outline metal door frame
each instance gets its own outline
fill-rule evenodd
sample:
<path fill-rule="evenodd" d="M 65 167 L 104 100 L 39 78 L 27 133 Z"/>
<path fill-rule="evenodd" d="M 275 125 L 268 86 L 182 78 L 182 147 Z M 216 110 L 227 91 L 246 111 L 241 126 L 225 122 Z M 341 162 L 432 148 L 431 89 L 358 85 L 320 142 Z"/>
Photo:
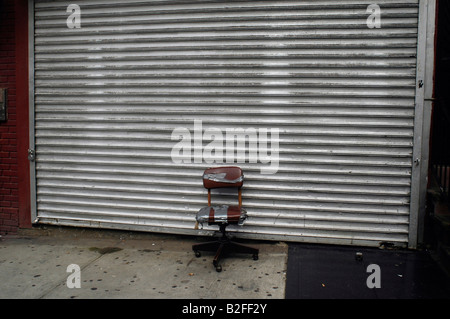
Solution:
<path fill-rule="evenodd" d="M 29 68 L 29 138 L 29 148 L 28 152 L 30 155 L 30 151 L 34 152 L 35 148 L 35 102 L 34 97 L 35 93 L 34 68 L 34 56 L 35 52 L 34 47 L 34 0 L 28 0 L 28 50 L 29 58 L 28 56 Z M 31 221 L 33 224 L 37 223 L 37 207 L 36 184 L 36 167 L 34 159 L 31 160 L 29 155 L 30 169 L 30 199 Z"/>
<path fill-rule="evenodd" d="M 425 212 L 426 204 L 426 196 L 428 176 L 429 148 L 432 106 L 432 102 L 434 83 L 434 54 L 435 50 L 434 46 L 435 32 L 436 6 L 436 0 L 419 0 L 419 15 L 418 38 L 416 82 L 415 116 L 414 123 L 414 139 L 412 165 L 411 196 L 410 211 L 409 242 L 409 248 L 414 249 L 423 241 Z"/>

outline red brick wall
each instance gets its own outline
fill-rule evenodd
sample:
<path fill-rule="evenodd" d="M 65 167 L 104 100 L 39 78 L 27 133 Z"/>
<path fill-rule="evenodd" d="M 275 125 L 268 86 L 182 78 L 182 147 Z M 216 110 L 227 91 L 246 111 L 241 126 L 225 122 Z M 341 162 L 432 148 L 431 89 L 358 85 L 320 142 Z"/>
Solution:
<path fill-rule="evenodd" d="M 7 0 L 0 1 L 0 88 L 8 88 L 7 107 L 7 122 L 0 122 L 0 234 L 11 233 L 16 233 L 18 226 L 18 166 L 17 161 L 16 98 L 16 76 L 15 71 L 16 67 L 15 54 L 15 25 L 14 2 Z"/>
<path fill-rule="evenodd" d="M 7 88 L 7 121 L 0 123 L 0 234 L 13 234 L 17 232 L 19 226 L 30 226 L 29 193 L 29 167 L 24 154 L 26 155 L 28 144 L 28 93 L 27 58 L 28 54 L 27 43 L 27 12 L 26 1 L 20 0 L 0 0 L 0 88 Z M 26 20 L 20 21 L 16 19 L 21 16 Z"/>

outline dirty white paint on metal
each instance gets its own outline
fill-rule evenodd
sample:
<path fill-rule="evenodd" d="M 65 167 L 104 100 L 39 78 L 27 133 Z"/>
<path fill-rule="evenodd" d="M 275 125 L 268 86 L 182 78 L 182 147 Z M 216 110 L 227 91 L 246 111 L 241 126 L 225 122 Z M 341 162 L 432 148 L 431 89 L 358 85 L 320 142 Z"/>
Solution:
<path fill-rule="evenodd" d="M 409 230 L 419 4 L 417 0 L 379 0 L 383 27 L 371 29 L 367 27 L 367 8 L 373 1 L 340 0 L 336 1 L 144 1 L 78 0 L 81 11 L 81 28 L 67 28 L 67 1 L 35 1 L 34 16 L 36 190 L 38 222 L 47 223 L 190 234 L 212 234 L 213 228 L 194 230 L 196 212 L 206 204 L 207 194 L 202 185 L 202 170 L 221 163 L 173 163 L 171 152 L 176 142 L 170 138 L 176 128 L 188 128 L 195 140 L 194 121 L 202 121 L 203 130 L 218 128 L 223 132 L 228 128 L 279 129 L 279 170 L 273 175 L 261 175 L 262 163 L 238 163 L 244 170 L 243 204 L 249 216 L 245 226 L 233 228 L 237 236 L 255 238 L 327 243 L 375 245 L 385 241 L 407 246 Z M 220 196 L 220 201 L 226 202 L 227 196 Z M 203 148 L 211 141 L 203 140 Z"/>

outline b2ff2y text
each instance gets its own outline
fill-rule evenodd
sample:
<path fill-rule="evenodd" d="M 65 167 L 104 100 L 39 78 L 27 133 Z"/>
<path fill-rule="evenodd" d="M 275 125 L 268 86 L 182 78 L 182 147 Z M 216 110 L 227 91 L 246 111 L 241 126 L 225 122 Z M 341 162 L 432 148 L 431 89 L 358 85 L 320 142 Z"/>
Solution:
<path fill-rule="evenodd" d="M 189 305 L 183 306 L 182 311 L 183 314 L 207 314 L 212 317 L 216 312 L 225 312 L 228 314 L 264 314 L 267 306 L 267 304 L 241 304 L 237 303 L 233 304 L 226 304 L 226 307 L 222 308 L 217 308 L 219 307 L 210 305 L 208 306 L 201 306 L 193 305 L 191 302 Z"/>

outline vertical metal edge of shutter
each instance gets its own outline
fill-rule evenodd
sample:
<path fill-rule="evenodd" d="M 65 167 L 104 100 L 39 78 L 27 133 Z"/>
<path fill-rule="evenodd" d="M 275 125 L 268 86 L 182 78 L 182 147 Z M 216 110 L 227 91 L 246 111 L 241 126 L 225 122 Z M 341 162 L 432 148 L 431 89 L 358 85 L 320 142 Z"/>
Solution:
<path fill-rule="evenodd" d="M 411 248 L 417 248 L 418 244 L 423 242 L 426 204 L 426 197 L 428 169 L 431 116 L 433 92 L 434 86 L 434 52 L 436 0 L 420 0 L 419 6 L 418 47 L 417 62 L 416 93 L 414 134 L 413 167 L 411 194 L 409 239 L 408 246 Z M 418 83 L 423 82 L 422 88 Z"/>
<path fill-rule="evenodd" d="M 170 133 L 178 126 L 193 129 L 194 119 L 203 119 L 203 128 L 248 126 L 255 128 L 280 127 L 280 171 L 273 176 L 259 175 L 260 165 L 242 164 L 247 177 L 242 197 L 251 217 L 245 227 L 232 227 L 237 237 L 378 246 L 383 240 L 407 246 L 410 226 L 411 167 L 416 72 L 417 0 L 379 1 L 394 18 L 387 19 L 390 28 L 373 30 L 366 46 L 361 36 L 368 33 L 364 24 L 359 31 L 355 26 L 364 22 L 364 11 L 370 1 L 343 1 L 325 8 L 326 1 L 304 2 L 310 11 L 294 10 L 296 5 L 288 1 L 260 1 L 250 13 L 244 3 L 229 3 L 226 13 L 219 3 L 196 2 L 182 3 L 158 1 L 121 4 L 120 9 L 129 13 L 114 12 L 114 5 L 96 1 L 80 1 L 82 12 L 82 29 L 70 30 L 65 26 L 67 1 L 35 1 L 35 70 L 36 200 L 39 223 L 211 235 L 215 228 L 206 227 L 199 232 L 193 230 L 195 211 L 204 205 L 205 194 L 201 182 L 201 173 L 209 164 L 175 165 L 168 156 L 175 142 L 170 140 Z M 151 15 L 151 5 L 159 6 L 159 19 L 170 18 L 163 24 L 145 24 L 138 30 L 141 14 Z M 343 25 L 331 30 L 337 11 L 342 23 L 348 23 L 347 35 Z M 187 79 L 176 67 L 185 68 L 197 78 Z M 347 59 L 344 54 L 355 48 L 355 59 Z M 335 47 L 338 38 L 348 45 L 345 49 Z M 212 38 L 206 41 L 198 33 L 208 31 Z M 305 24 L 292 30 L 292 21 L 300 21 Z M 313 60 L 312 49 L 325 55 Z M 381 53 L 370 52 L 370 44 L 381 49 Z M 278 11 L 269 11 L 263 4 L 277 6 Z M 189 12 L 182 22 L 172 19 Z M 149 40 L 154 46 L 151 51 L 145 50 Z M 296 66 L 294 71 L 283 69 L 285 65 Z M 322 27 L 309 31 L 308 24 Z M 113 22 L 112 17 L 120 18 L 123 24 Z M 229 106 L 223 113 L 214 109 Z M 181 179 L 179 184 L 172 183 L 171 179 Z M 294 14 L 304 14 L 300 20 Z M 321 63 L 329 69 L 319 69 Z M 211 119 L 222 121 L 216 125 Z"/>
<path fill-rule="evenodd" d="M 28 76 L 29 102 L 29 139 L 28 137 L 29 145 L 29 151 L 35 151 L 35 112 L 34 95 L 35 91 L 34 56 L 34 32 L 35 28 L 34 21 L 34 0 L 28 0 L 28 66 L 29 72 Z M 37 211 L 36 168 L 35 161 L 30 161 L 30 215 L 32 223 L 37 223 Z"/>

